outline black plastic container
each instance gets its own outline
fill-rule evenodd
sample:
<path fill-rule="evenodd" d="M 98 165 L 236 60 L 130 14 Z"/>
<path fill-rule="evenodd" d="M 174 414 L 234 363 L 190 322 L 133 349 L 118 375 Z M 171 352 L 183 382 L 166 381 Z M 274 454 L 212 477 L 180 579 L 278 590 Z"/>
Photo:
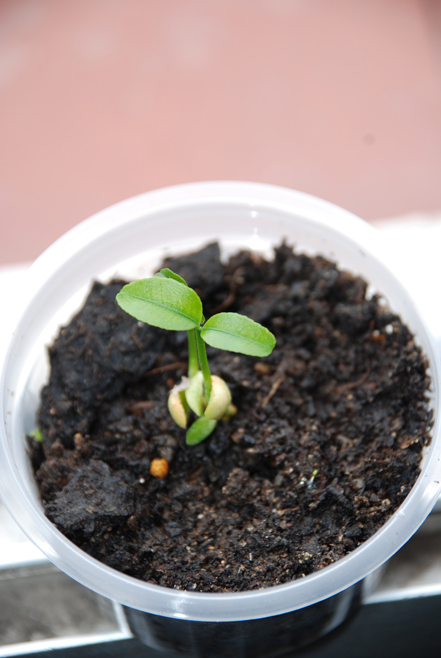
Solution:
<path fill-rule="evenodd" d="M 361 601 L 361 583 L 357 583 L 339 594 L 310 606 L 285 614 L 260 619 L 230 622 L 201 622 L 170 618 L 154 615 L 126 607 L 124 609 L 131 631 L 143 643 L 153 649 L 177 656 L 186 656 L 193 658 L 270 658 L 278 656 L 316 640 L 335 628 L 357 610 Z"/>

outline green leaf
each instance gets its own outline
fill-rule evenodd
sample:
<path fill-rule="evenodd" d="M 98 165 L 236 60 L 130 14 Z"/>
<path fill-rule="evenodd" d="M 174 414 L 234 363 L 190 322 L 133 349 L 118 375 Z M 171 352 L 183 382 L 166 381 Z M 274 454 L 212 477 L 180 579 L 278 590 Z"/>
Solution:
<path fill-rule="evenodd" d="M 245 316 L 234 313 L 220 313 L 211 317 L 201 329 L 201 335 L 204 341 L 209 345 L 213 347 L 243 354 L 260 357 L 268 356 L 272 351 L 276 342 L 274 335 L 267 329 L 258 323 Z"/>
<path fill-rule="evenodd" d="M 194 290 L 173 279 L 164 277 L 153 277 L 151 278 L 138 280 L 123 287 L 116 297 L 117 302 L 123 310 L 139 320 L 160 328 L 171 330 L 188 330 L 200 325 L 202 317 L 202 302 Z"/>
<path fill-rule="evenodd" d="M 43 443 L 43 438 L 41 430 L 38 428 L 37 428 L 29 432 L 29 436 L 35 440 L 36 442 Z"/>
<path fill-rule="evenodd" d="M 191 425 L 186 434 L 186 445 L 197 445 L 210 435 L 216 427 L 217 421 L 208 419 L 203 416 L 199 418 Z"/>
<path fill-rule="evenodd" d="M 188 285 L 184 279 L 177 274 L 172 271 L 168 268 L 164 268 L 159 271 L 155 276 L 160 277 L 173 279 L 187 286 L 189 286 Z"/>

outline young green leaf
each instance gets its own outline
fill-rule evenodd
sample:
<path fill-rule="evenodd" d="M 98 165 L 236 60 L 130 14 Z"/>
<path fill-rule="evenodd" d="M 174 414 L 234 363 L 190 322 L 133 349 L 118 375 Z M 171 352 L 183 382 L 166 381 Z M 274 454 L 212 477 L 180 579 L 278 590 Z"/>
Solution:
<path fill-rule="evenodd" d="M 186 445 L 196 445 L 201 442 L 211 434 L 216 427 L 217 421 L 208 419 L 204 415 L 195 421 L 188 430 L 186 434 Z"/>
<path fill-rule="evenodd" d="M 200 325 L 202 318 L 202 303 L 197 294 L 190 288 L 171 278 L 161 277 L 146 278 L 125 285 L 116 297 L 117 302 L 123 310 L 139 320 L 160 328 L 171 330 L 188 330 Z"/>
<path fill-rule="evenodd" d="M 177 274 L 172 271 L 168 268 L 163 268 L 154 276 L 159 277 L 160 277 L 173 279 L 187 286 L 188 285 L 184 279 Z"/>
<path fill-rule="evenodd" d="M 236 313 L 220 313 L 211 317 L 201 329 L 201 335 L 204 341 L 209 345 L 213 347 L 243 354 L 260 357 L 268 356 L 272 352 L 276 341 L 274 335 L 267 329 L 261 325 L 247 317 Z"/>
<path fill-rule="evenodd" d="M 29 436 L 35 440 L 37 442 L 43 443 L 43 438 L 41 430 L 38 428 L 37 428 L 29 432 Z"/>

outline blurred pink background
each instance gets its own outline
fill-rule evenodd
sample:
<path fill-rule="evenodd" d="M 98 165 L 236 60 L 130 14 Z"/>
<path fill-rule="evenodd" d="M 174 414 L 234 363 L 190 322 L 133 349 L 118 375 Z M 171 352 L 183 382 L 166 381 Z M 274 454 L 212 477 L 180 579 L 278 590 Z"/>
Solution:
<path fill-rule="evenodd" d="M 173 184 L 210 179 L 251 180 L 282 185 L 305 191 L 339 204 L 370 221 L 407 212 L 441 210 L 441 3 L 433 0 L 0 0 L 0 265 L 32 260 L 62 233 L 101 208 L 138 193 Z"/>

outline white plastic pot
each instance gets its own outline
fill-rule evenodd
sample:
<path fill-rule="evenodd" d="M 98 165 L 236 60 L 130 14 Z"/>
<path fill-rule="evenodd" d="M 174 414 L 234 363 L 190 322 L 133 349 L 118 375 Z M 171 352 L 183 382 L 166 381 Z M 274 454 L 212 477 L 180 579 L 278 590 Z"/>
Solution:
<path fill-rule="evenodd" d="M 79 225 L 51 246 L 29 269 L 22 292 L 25 298 L 23 313 L 9 345 L 1 380 L 0 492 L 7 507 L 29 538 L 64 572 L 86 586 L 139 612 L 131 614 L 131 623 L 151 646 L 164 647 L 173 633 L 168 625 L 186 619 L 187 627 L 178 626 L 175 635 L 194 644 L 188 655 L 208 655 L 197 636 L 201 628 L 205 644 L 225 628 L 242 636 L 242 649 L 234 642 L 217 655 L 251 655 L 242 635 L 254 635 L 258 646 L 263 646 L 256 628 L 273 629 L 272 648 L 253 655 L 268 655 L 278 650 L 276 635 L 284 635 L 280 628 L 297 628 L 299 642 L 324 633 L 344 618 L 359 595 L 359 582 L 383 564 L 410 538 L 431 510 L 441 491 L 441 445 L 439 407 L 439 371 L 435 343 L 410 296 L 386 266 L 387 254 L 382 254 L 381 237 L 377 231 L 353 215 L 333 205 L 304 194 L 277 187 L 247 183 L 216 182 L 177 186 L 141 195 L 110 207 Z M 93 279 L 107 280 L 115 275 L 133 278 L 151 273 L 167 253 L 182 253 L 218 239 L 225 253 L 243 247 L 268 252 L 284 238 L 306 253 L 319 253 L 368 280 L 411 329 L 429 360 L 435 418 L 432 443 L 425 451 L 420 477 L 405 501 L 384 527 L 352 553 L 319 572 L 287 584 L 261 590 L 227 594 L 206 594 L 163 588 L 131 578 L 96 561 L 65 538 L 45 517 L 26 451 L 25 434 L 35 427 L 39 393 L 48 376 L 45 347 L 81 304 Z M 302 633 L 315 615 L 321 618 L 314 631 Z M 248 621 L 274 618 L 266 623 Z M 293 646 L 292 636 L 283 646 Z M 305 617 L 308 607 L 314 614 Z"/>

